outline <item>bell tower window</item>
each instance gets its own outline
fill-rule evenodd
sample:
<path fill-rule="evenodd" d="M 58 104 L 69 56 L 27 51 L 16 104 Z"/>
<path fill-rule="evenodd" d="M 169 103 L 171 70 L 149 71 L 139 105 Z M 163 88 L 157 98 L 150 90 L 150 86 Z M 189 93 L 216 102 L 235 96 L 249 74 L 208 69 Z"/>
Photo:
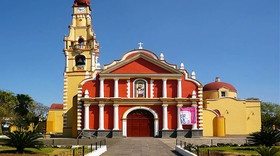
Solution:
<path fill-rule="evenodd" d="M 83 45 L 84 43 L 84 39 L 83 38 L 79 38 L 78 43 Z"/>
<path fill-rule="evenodd" d="M 81 55 L 79 55 L 75 57 L 76 66 L 85 66 L 86 62 L 85 62 L 86 60 L 85 56 Z"/>

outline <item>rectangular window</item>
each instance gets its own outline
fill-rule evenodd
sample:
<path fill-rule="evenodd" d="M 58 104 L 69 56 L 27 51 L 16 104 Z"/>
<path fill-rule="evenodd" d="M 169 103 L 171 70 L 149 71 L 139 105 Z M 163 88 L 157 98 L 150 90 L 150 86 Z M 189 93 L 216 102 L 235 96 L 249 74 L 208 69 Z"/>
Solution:
<path fill-rule="evenodd" d="M 221 97 L 226 97 L 226 92 L 224 91 L 221 92 Z"/>

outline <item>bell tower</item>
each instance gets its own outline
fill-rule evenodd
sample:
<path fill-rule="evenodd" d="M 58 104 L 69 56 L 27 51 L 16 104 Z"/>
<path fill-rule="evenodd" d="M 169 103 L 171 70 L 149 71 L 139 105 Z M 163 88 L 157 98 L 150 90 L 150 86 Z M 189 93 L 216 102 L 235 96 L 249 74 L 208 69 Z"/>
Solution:
<path fill-rule="evenodd" d="M 65 58 L 64 84 L 64 88 L 63 101 L 64 109 L 63 132 L 63 136 L 71 136 L 75 137 L 77 132 L 75 131 L 77 128 L 77 119 L 79 117 L 76 111 L 82 108 L 77 108 L 77 100 L 78 86 L 80 82 L 87 78 L 91 78 L 91 76 L 97 68 L 100 68 L 100 64 L 98 63 L 99 53 L 99 44 L 96 40 L 96 36 L 92 28 L 91 22 L 92 18 L 91 13 L 90 0 L 75 0 L 73 6 L 72 23 L 69 27 L 70 31 L 68 38 L 65 34 L 64 40 L 65 44 L 64 50 Z"/>

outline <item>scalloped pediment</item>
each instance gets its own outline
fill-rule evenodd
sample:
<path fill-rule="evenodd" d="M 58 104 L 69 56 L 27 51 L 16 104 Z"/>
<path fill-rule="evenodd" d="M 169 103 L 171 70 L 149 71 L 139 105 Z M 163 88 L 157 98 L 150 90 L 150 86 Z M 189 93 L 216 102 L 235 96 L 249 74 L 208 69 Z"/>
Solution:
<path fill-rule="evenodd" d="M 138 54 L 124 61 L 118 63 L 105 70 L 102 72 L 101 73 L 123 74 L 130 74 L 128 73 L 135 74 L 177 74 L 181 74 L 181 72 L 161 62 L 143 54 Z"/>

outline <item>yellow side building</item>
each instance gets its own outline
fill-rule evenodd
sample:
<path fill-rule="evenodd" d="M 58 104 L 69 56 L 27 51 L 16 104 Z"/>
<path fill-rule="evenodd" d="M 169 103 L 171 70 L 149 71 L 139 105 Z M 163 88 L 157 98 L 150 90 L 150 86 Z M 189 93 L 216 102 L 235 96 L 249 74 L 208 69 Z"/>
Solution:
<path fill-rule="evenodd" d="M 63 132 L 63 104 L 52 104 L 50 108 L 47 120 L 46 126 L 46 134 L 62 134 Z"/>
<path fill-rule="evenodd" d="M 243 100 L 237 99 L 237 90 L 233 86 L 229 84 L 224 82 L 220 82 L 220 78 L 216 78 L 216 81 L 208 84 L 204 86 L 203 90 L 204 104 L 204 110 L 203 112 L 204 116 L 203 121 L 204 127 L 203 136 L 215 136 L 238 135 L 247 135 L 253 132 L 260 131 L 261 127 L 261 102 L 254 100 Z"/>

